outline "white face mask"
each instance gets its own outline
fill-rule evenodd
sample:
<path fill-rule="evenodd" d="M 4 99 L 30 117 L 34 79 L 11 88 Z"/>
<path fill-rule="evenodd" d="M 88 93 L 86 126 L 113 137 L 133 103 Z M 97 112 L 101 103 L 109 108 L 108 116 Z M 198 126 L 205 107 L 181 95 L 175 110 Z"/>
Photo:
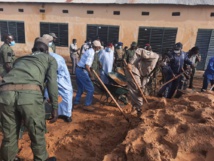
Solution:
<path fill-rule="evenodd" d="M 174 50 L 174 53 L 179 54 L 180 54 L 180 50 Z"/>
<path fill-rule="evenodd" d="M 50 48 L 52 46 L 52 42 L 49 42 L 48 46 L 49 45 Z"/>
<path fill-rule="evenodd" d="M 96 54 L 100 52 L 100 50 L 98 50 L 94 52 L 96 53 Z"/>

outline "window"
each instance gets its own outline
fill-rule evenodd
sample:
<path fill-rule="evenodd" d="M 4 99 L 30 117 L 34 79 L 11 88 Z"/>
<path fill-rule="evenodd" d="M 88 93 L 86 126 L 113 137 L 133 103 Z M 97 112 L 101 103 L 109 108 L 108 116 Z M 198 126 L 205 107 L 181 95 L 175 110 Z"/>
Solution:
<path fill-rule="evenodd" d="M 153 51 L 158 53 L 161 54 L 165 53 L 166 51 L 172 48 L 175 43 L 176 39 L 177 32 L 177 28 L 171 28 L 147 27 L 141 27 L 139 28 L 138 41 L 138 46 L 140 47 L 144 47 L 148 42 L 152 47 L 152 49 Z"/>
<path fill-rule="evenodd" d="M 213 43 L 214 45 L 214 29 L 198 29 L 197 38 L 196 37 L 196 42 L 195 46 L 198 46 L 200 50 L 201 56 L 201 62 L 198 63 L 197 68 L 197 69 L 201 70 L 205 70 L 209 61 L 210 58 L 213 57 L 214 48 Z"/>
<path fill-rule="evenodd" d="M 94 11 L 90 10 L 89 11 L 88 9 L 87 14 L 94 14 Z"/>
<path fill-rule="evenodd" d="M 45 9 L 40 9 L 40 13 L 45 13 Z"/>
<path fill-rule="evenodd" d="M 104 45 L 105 45 L 109 42 L 118 42 L 119 36 L 119 26 L 115 26 L 101 25 L 87 25 L 87 39 L 89 39 L 89 37 L 92 41 L 95 40 L 98 36 L 103 43 L 104 41 Z"/>
<path fill-rule="evenodd" d="M 3 8 L 0 8 L 0 11 L 3 11 Z"/>
<path fill-rule="evenodd" d="M 55 45 L 58 46 L 64 47 L 68 47 L 68 24 L 64 23 L 51 23 L 41 22 L 40 25 L 40 35 L 42 36 L 44 34 L 55 33 L 57 37 L 58 37 L 56 42 Z"/>
<path fill-rule="evenodd" d="M 113 14 L 116 15 L 120 15 L 120 11 L 114 11 Z"/>
<path fill-rule="evenodd" d="M 180 16 L 180 12 L 174 12 L 173 11 L 172 16 Z"/>
<path fill-rule="evenodd" d="M 147 12 L 142 12 L 143 17 L 144 16 L 147 16 L 151 13 Z"/>
<path fill-rule="evenodd" d="M 24 9 L 18 9 L 19 12 L 24 12 Z"/>
<path fill-rule="evenodd" d="M 212 17 L 214 17 L 214 12 L 213 12 L 209 15 Z"/>
<path fill-rule="evenodd" d="M 68 10 L 62 10 L 63 13 L 68 13 Z"/>
<path fill-rule="evenodd" d="M 15 39 L 16 43 L 25 43 L 25 33 L 24 22 L 14 21 L 0 21 L 0 34 L 2 35 L 2 39 L 1 39 L 3 42 L 3 35 L 10 33 L 11 34 L 14 36 L 14 41 Z"/>

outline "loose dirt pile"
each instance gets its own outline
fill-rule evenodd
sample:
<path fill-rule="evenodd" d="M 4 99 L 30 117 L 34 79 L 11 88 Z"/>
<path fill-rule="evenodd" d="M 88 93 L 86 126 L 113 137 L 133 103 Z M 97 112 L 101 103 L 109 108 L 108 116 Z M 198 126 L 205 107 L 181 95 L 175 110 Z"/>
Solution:
<path fill-rule="evenodd" d="M 195 94 L 188 94 L 179 99 L 169 100 L 153 98 L 153 102 L 148 105 L 141 117 L 142 120 L 137 127 L 129 131 L 124 141 L 120 144 L 109 154 L 104 157 L 104 161 L 175 161 L 214 161 L 214 150 L 213 152 L 214 144 L 214 94 L 202 94 L 197 93 Z"/>

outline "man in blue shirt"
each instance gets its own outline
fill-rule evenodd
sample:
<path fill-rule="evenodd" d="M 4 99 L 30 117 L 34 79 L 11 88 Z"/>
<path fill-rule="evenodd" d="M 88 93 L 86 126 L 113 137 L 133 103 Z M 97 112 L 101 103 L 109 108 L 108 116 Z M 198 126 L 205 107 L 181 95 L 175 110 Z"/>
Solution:
<path fill-rule="evenodd" d="M 207 69 L 205 70 L 203 82 L 203 86 L 201 90 L 202 91 L 206 91 L 209 83 L 211 83 L 212 86 L 214 83 L 214 57 L 212 57 L 212 59 L 211 57 L 207 66 Z"/>
<path fill-rule="evenodd" d="M 184 63 L 192 66 L 192 63 L 187 56 L 188 55 L 184 52 L 182 50 L 183 45 L 179 42 L 174 45 L 174 49 L 170 56 L 169 65 L 170 68 L 168 69 L 171 71 L 172 75 L 171 74 L 171 79 L 177 75 L 178 75 L 183 72 L 183 69 Z M 178 88 L 181 82 L 181 75 L 180 77 L 176 79 L 170 83 L 168 84 L 169 88 L 169 91 L 167 95 L 165 96 L 168 98 L 172 98 L 175 92 Z"/>
<path fill-rule="evenodd" d="M 93 47 L 87 50 L 82 56 L 80 60 L 77 64 L 76 69 L 76 76 L 77 88 L 78 86 L 76 97 L 74 101 L 75 106 L 76 105 L 80 103 L 81 96 L 84 91 L 86 91 L 87 95 L 86 94 L 85 104 L 83 107 L 84 110 L 89 111 L 94 111 L 94 107 L 91 106 L 94 92 L 94 87 L 92 82 L 91 79 L 94 79 L 93 76 L 91 69 L 90 69 L 94 59 L 94 55 L 99 53 L 100 49 L 101 49 L 101 45 L 100 41 L 95 40 L 93 43 Z"/>

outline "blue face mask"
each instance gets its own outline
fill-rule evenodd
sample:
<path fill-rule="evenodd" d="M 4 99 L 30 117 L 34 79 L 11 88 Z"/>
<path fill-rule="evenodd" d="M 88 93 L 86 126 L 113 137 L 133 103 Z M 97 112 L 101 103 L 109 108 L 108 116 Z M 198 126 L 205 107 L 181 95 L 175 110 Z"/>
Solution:
<path fill-rule="evenodd" d="M 9 44 L 10 46 L 14 46 L 15 45 L 15 41 L 11 41 Z"/>
<path fill-rule="evenodd" d="M 107 51 L 105 52 L 110 52 L 112 50 L 109 48 L 104 49 Z"/>
<path fill-rule="evenodd" d="M 52 46 L 52 42 L 49 42 L 48 46 L 49 45 L 50 48 Z"/>

